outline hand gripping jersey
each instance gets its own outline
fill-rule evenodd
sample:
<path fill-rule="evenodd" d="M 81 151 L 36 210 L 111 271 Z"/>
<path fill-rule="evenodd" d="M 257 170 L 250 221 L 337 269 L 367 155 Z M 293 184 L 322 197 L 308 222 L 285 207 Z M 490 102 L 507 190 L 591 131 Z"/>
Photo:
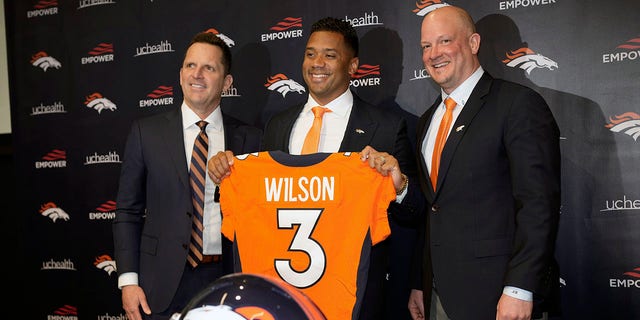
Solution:
<path fill-rule="evenodd" d="M 291 155 L 278 151 L 272 151 L 237 156 L 232 167 L 232 173 L 220 184 L 220 203 L 223 216 L 222 233 L 234 242 L 237 260 L 236 271 L 269 275 L 279 278 L 300 289 L 314 301 L 329 320 L 357 319 L 365 286 L 369 264 L 371 246 L 385 239 L 390 233 L 387 214 L 387 208 L 396 195 L 391 176 L 384 177 L 360 158 L 360 153 L 320 153 L 305 155 Z"/>

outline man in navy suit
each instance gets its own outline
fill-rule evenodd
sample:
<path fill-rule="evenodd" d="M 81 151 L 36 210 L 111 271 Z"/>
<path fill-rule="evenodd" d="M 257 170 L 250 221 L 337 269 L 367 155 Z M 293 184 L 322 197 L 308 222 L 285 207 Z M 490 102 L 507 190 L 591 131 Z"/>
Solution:
<path fill-rule="evenodd" d="M 220 107 L 222 92 L 230 87 L 233 80 L 230 73 L 231 63 L 231 52 L 227 45 L 212 33 L 198 33 L 192 40 L 187 49 L 180 72 L 180 82 L 184 98 L 180 108 L 133 122 L 126 144 L 117 197 L 116 217 L 113 222 L 115 258 L 119 275 L 118 286 L 122 292 L 123 307 L 129 320 L 152 319 L 169 319 L 174 312 L 180 312 L 194 295 L 216 279 L 233 270 L 224 267 L 229 255 L 230 242 L 226 244 L 220 232 L 221 216 L 215 193 L 217 188 L 208 178 L 205 183 L 204 202 L 204 256 L 201 263 L 194 267 L 187 261 L 192 225 L 193 206 L 189 178 L 189 162 L 196 137 L 201 129 L 195 124 L 201 120 L 207 121 L 208 149 L 209 155 L 228 149 L 238 153 L 259 151 L 261 131 L 223 114 Z"/>
<path fill-rule="evenodd" d="M 560 211 L 560 166 L 559 129 L 548 106 L 541 96 L 532 89 L 513 83 L 493 78 L 481 68 L 477 55 L 481 42 L 470 15 L 459 7 L 445 6 L 432 11 L 425 16 L 421 30 L 421 42 L 423 62 L 432 79 L 441 87 L 441 95 L 419 120 L 417 128 L 418 165 L 421 188 L 428 202 L 422 240 L 415 261 L 415 287 L 408 305 L 414 319 L 467 319 L 480 320 L 545 318 L 545 312 L 558 303 L 559 277 L 554 251 Z M 450 98 L 454 101 L 451 124 L 437 167 L 433 155 L 441 120 L 446 114 L 444 101 Z M 430 178 L 436 170 L 437 177 Z"/>
<path fill-rule="evenodd" d="M 311 108 L 315 106 L 324 106 L 332 111 L 324 114 L 318 152 L 362 152 L 363 159 L 383 174 L 392 176 L 399 198 L 391 202 L 388 210 L 390 219 L 391 235 L 388 239 L 373 247 L 370 268 L 359 319 L 400 319 L 400 313 L 409 317 L 406 309 L 390 311 L 385 310 L 387 300 L 399 295 L 408 300 L 410 289 L 409 282 L 393 286 L 403 288 L 402 292 L 388 292 L 385 285 L 389 264 L 405 265 L 408 273 L 410 261 L 388 261 L 388 250 L 401 250 L 414 244 L 394 241 L 394 231 L 403 230 L 397 225 L 415 219 L 424 204 L 424 198 L 420 193 L 415 177 L 415 161 L 407 131 L 406 120 L 398 115 L 366 103 L 349 89 L 351 77 L 357 70 L 359 65 L 358 52 L 359 41 L 355 30 L 348 22 L 328 17 L 313 23 L 304 54 L 302 74 L 309 91 L 308 102 L 282 111 L 271 118 L 266 125 L 262 148 L 267 151 L 279 150 L 292 154 L 301 154 L 303 142 L 314 118 Z M 229 168 L 233 153 L 228 152 L 212 157 L 209 163 L 209 173 L 216 183 L 230 173 Z M 388 274 L 389 280 L 404 279 L 403 275 Z"/>

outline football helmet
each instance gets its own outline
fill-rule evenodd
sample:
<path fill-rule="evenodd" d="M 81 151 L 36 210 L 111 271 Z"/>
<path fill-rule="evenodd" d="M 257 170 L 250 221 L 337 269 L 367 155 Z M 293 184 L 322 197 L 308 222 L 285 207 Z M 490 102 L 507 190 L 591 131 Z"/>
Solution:
<path fill-rule="evenodd" d="M 326 320 L 324 315 L 312 300 L 298 289 L 279 279 L 263 275 L 244 273 L 235 273 L 221 277 L 213 282 L 200 292 L 194 296 L 182 311 L 173 315 L 170 320 L 246 320 L 250 319 L 273 320 L 291 320 L 295 319 L 316 320 Z"/>

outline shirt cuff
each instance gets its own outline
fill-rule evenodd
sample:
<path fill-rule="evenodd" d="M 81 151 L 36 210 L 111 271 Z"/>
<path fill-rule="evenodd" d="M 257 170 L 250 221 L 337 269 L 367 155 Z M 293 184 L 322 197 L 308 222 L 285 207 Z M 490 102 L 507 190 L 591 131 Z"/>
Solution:
<path fill-rule="evenodd" d="M 529 291 L 515 287 L 511 286 L 505 286 L 502 293 L 511 297 L 530 302 L 533 301 L 533 293 Z"/>
<path fill-rule="evenodd" d="M 401 203 L 407 194 L 408 188 L 408 186 L 406 187 L 402 193 L 396 196 L 396 200 L 394 200 L 398 203 Z"/>
<path fill-rule="evenodd" d="M 138 285 L 138 277 L 137 273 L 133 272 L 128 272 L 121 274 L 118 278 L 118 288 L 122 290 L 122 287 L 129 285 Z"/>

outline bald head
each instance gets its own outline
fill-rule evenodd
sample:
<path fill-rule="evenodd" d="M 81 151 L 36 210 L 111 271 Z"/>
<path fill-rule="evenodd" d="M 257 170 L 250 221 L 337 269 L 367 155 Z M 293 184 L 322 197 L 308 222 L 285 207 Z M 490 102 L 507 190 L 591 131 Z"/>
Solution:
<path fill-rule="evenodd" d="M 421 30 L 421 42 L 423 62 L 432 79 L 448 94 L 454 90 L 472 74 L 480 65 L 477 55 L 480 44 L 480 36 L 475 30 L 475 26 L 471 17 L 465 10 L 454 6 L 444 6 L 430 12 L 424 17 Z"/>

